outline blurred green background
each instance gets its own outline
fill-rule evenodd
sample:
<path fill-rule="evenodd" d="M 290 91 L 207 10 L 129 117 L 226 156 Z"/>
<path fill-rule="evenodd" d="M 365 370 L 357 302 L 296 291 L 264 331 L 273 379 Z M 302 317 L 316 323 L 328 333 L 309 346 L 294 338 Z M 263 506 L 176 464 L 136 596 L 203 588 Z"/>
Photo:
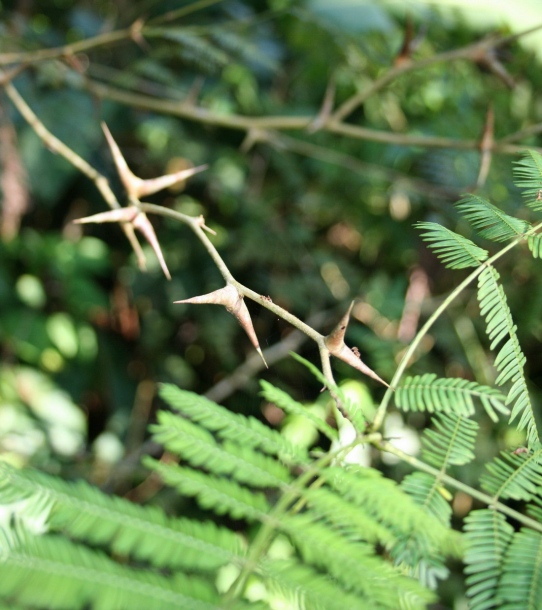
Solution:
<path fill-rule="evenodd" d="M 475 42 L 488 32 L 507 33 L 542 22 L 539 3 L 515 2 L 513 15 L 504 3 L 436 3 L 349 2 L 269 0 L 184 3 L 163 1 L 0 1 L 0 54 L 60 46 L 153 19 L 186 6 L 185 15 L 159 24 L 162 30 L 65 58 L 33 63 L 14 79 L 14 85 L 48 129 L 109 178 L 121 202 L 124 196 L 100 127 L 105 119 L 134 173 L 147 179 L 186 162 L 210 165 L 183 188 L 159 193 L 148 200 L 193 215 L 203 214 L 218 236 L 212 239 L 237 279 L 327 333 L 354 298 L 360 300 L 347 334 L 347 343 L 358 346 L 364 361 L 388 381 L 417 327 L 464 275 L 444 269 L 422 243 L 413 223 L 430 220 L 471 235 L 452 205 L 465 192 L 475 190 L 480 166 L 479 151 L 382 143 L 314 130 L 267 132 L 265 141 L 251 142 L 245 131 L 154 112 L 96 96 L 91 89 L 96 83 L 179 103 L 189 98 L 215 116 L 317 116 L 331 79 L 337 106 L 387 72 L 396 63 L 407 32 L 413 30 L 413 62 Z M 81 475 L 123 493 L 142 480 L 135 460 L 113 478 L 118 461 L 139 451 L 157 406 L 156 383 L 165 381 L 218 398 L 224 405 L 283 426 L 299 442 L 315 442 L 307 423 L 286 420 L 260 397 L 258 379 L 266 379 L 323 414 L 327 399 L 313 376 L 285 353 L 267 370 L 257 370 L 251 345 L 232 315 L 214 306 L 173 305 L 173 301 L 216 290 L 224 284 L 210 257 L 188 228 L 170 219 L 152 218 L 173 278 L 168 283 L 148 247 L 149 273 L 141 272 L 118 225 L 73 225 L 72 220 L 107 209 L 94 185 L 63 159 L 49 151 L 3 94 L 0 98 L 1 197 L 0 286 L 0 454 L 16 464 L 29 463 L 66 476 Z M 470 61 L 441 62 L 403 75 L 367 99 L 347 120 L 352 124 L 388 133 L 480 140 L 490 104 L 495 116 L 496 140 L 542 122 L 542 106 L 537 92 L 542 84 L 536 33 L 502 46 L 494 58 L 499 69 Z M 462 296 L 430 332 L 409 372 L 433 372 L 491 384 L 495 377 L 473 288 Z M 502 262 L 500 270 L 520 334 L 536 404 L 542 382 L 540 354 L 542 294 L 541 263 L 518 249 Z M 511 214 L 528 217 L 512 179 L 513 155 L 494 154 L 487 179 L 476 191 Z M 274 347 L 291 333 L 289 325 L 248 301 L 262 349 Z M 337 379 L 366 402 L 378 402 L 384 390 L 341 363 L 335 363 Z M 499 447 L 520 445 L 523 439 L 487 423 L 478 469 Z M 400 435 L 416 437 L 426 423 L 424 415 L 412 414 L 404 421 L 396 413 L 391 421 Z M 318 364 L 317 347 L 302 341 L 296 351 Z M 526 147 L 540 144 L 535 129 L 516 141 Z M 389 463 L 382 467 L 399 479 L 404 468 Z"/>

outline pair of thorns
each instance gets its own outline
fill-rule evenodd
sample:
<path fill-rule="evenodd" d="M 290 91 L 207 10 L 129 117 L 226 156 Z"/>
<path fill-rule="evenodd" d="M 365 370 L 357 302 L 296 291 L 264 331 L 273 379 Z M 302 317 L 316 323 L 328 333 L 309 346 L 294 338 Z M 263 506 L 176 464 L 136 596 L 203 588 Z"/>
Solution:
<path fill-rule="evenodd" d="M 133 236 L 134 230 L 140 231 L 155 253 L 166 277 L 171 280 L 171 276 L 154 229 L 147 216 L 141 208 L 141 198 L 177 184 L 206 169 L 206 165 L 186 169 L 156 178 L 144 180 L 134 175 L 128 166 L 119 148 L 106 125 L 102 124 L 103 129 L 122 183 L 127 193 L 128 205 L 76 220 L 78 224 L 91 223 L 115 222 L 122 225 L 129 238 Z M 176 303 L 213 304 L 222 305 L 235 316 L 248 335 L 253 345 L 267 366 L 256 335 L 248 309 L 239 290 L 226 277 L 226 286 L 211 293 L 174 302 Z M 350 349 L 343 341 L 353 306 L 353 302 L 346 313 L 331 333 L 323 338 L 325 346 L 330 354 L 344 361 L 362 373 L 386 385 L 380 377 L 362 361 L 357 348 Z M 145 268 L 145 258 L 137 239 L 130 239 L 138 255 L 140 267 Z M 196 219 L 198 226 L 211 233 L 215 233 L 206 226 L 203 217 Z"/>

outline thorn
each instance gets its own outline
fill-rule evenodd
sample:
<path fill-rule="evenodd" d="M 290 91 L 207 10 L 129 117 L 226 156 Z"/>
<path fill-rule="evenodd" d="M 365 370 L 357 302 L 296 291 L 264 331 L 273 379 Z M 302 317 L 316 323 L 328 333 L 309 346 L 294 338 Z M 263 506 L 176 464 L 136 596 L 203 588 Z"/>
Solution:
<path fill-rule="evenodd" d="M 141 232 L 154 251 L 157 257 L 163 272 L 169 281 L 171 280 L 171 276 L 164 258 L 160 245 L 153 227 L 147 216 L 140 211 L 133 220 L 132 225 Z"/>
<path fill-rule="evenodd" d="M 127 222 L 131 223 L 137 215 L 139 211 L 135 206 L 128 206 L 130 207 L 119 208 L 85 217 L 73 220 L 74 223 L 79 224 L 95 223 L 114 222 Z"/>
<path fill-rule="evenodd" d="M 261 357 L 266 367 L 268 367 L 260 347 L 252 322 L 250 314 L 242 296 L 233 285 L 227 284 L 225 287 L 208 294 L 197 296 L 187 299 L 173 302 L 177 303 L 206 304 L 214 304 L 223 305 L 231 314 L 235 316 L 247 334 L 251 342 L 258 353 Z"/>
<path fill-rule="evenodd" d="M 333 108 L 335 99 L 336 87 L 336 82 L 335 73 L 332 73 L 327 84 L 321 108 L 316 118 L 311 122 L 307 128 L 308 133 L 312 134 L 322 129 L 322 128 L 331 115 Z"/>
<path fill-rule="evenodd" d="M 172 174 L 168 174 L 152 179 L 144 180 L 134 175 L 128 166 L 119 148 L 109 130 L 106 124 L 102 122 L 102 128 L 107 140 L 120 178 L 130 199 L 140 200 L 144 196 L 150 195 L 184 180 L 206 169 L 208 165 L 203 165 L 193 168 L 181 170 Z"/>
<path fill-rule="evenodd" d="M 144 196 L 150 195 L 181 182 L 194 175 L 207 169 L 209 165 L 205 164 L 193 168 L 181 170 L 172 174 L 168 174 L 152 179 L 144 180 L 140 180 L 136 198 L 138 199 Z"/>
<path fill-rule="evenodd" d="M 269 369 L 269 366 L 268 366 L 263 354 L 263 353 L 260 347 L 257 347 L 256 350 L 262 359 L 267 369 Z"/>
<path fill-rule="evenodd" d="M 476 184 L 478 188 L 482 187 L 486 180 L 488 175 L 491 163 L 493 146 L 494 144 L 494 113 L 493 106 L 491 103 L 488 107 L 484 129 L 480 143 L 481 160 L 479 172 Z"/>
<path fill-rule="evenodd" d="M 390 386 L 383 380 L 371 369 L 362 361 L 359 355 L 359 350 L 356 348 L 350 349 L 344 342 L 344 338 L 354 303 L 353 300 L 347 311 L 332 332 L 324 338 L 325 345 L 332 355 L 342 360 L 360 372 L 378 381 L 388 387 Z"/>
<path fill-rule="evenodd" d="M 152 225 L 146 215 L 135 206 L 123 207 L 86 217 L 74 220 L 73 222 L 79 224 L 113 222 L 119 222 L 125 226 L 128 225 L 140 231 L 154 251 L 159 261 L 161 267 L 166 277 L 171 281 L 171 276 L 162 253 L 160 245 Z M 140 268 L 145 269 L 145 258 L 136 239 L 137 247 L 130 236 L 128 236 L 130 240 L 138 258 L 138 264 Z"/>
<path fill-rule="evenodd" d="M 142 181 L 131 172 L 121 152 L 105 122 L 102 122 L 101 124 L 114 160 L 115 165 L 120 178 L 129 196 L 137 198 L 136 193 L 139 185 Z"/>

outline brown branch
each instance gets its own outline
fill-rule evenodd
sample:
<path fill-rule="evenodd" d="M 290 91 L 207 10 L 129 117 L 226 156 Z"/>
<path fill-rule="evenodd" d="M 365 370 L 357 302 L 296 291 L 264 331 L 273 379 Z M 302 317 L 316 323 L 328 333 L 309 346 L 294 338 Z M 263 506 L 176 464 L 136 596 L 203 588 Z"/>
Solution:
<path fill-rule="evenodd" d="M 390 69 L 382 76 L 373 82 L 369 87 L 355 94 L 341 105 L 331 116 L 331 122 L 342 121 L 371 96 L 385 87 L 400 76 L 413 71 L 423 69 L 434 64 L 462 60 L 478 61 L 482 58 L 491 50 L 509 43 L 538 30 L 542 27 L 542 23 L 536 26 L 515 34 L 501 37 L 491 36 L 461 48 L 437 54 L 431 57 L 408 63 L 402 63 Z"/>
<path fill-rule="evenodd" d="M 176 100 L 158 99 L 144 94 L 134 93 L 103 83 L 99 83 L 86 79 L 85 84 L 86 89 L 98 97 L 115 101 L 130 106 L 178 117 L 208 125 L 249 132 L 253 129 L 255 134 L 260 130 L 284 130 L 299 131 L 306 130 L 313 122 L 313 116 L 247 116 L 236 114 L 219 114 L 205 108 Z M 479 150 L 479 140 L 460 140 L 451 138 L 413 135 L 388 132 L 357 126 L 342 122 L 330 120 L 320 130 L 351 138 L 411 147 L 441 148 L 465 150 Z M 493 152 L 516 155 L 524 151 L 524 147 L 496 140 L 493 146 Z M 538 152 L 542 153 L 542 148 L 533 148 Z"/>
<path fill-rule="evenodd" d="M 116 197 L 109 185 L 108 180 L 81 157 L 52 134 L 38 118 L 12 84 L 8 82 L 3 88 L 14 105 L 34 131 L 51 151 L 58 153 L 90 179 L 95 185 L 110 208 L 114 209 L 121 208 Z M 133 227 L 128 224 L 122 224 L 122 228 L 136 254 L 139 267 L 145 270 L 145 256 L 135 235 Z"/>
<path fill-rule="evenodd" d="M 94 37 L 58 47 L 25 52 L 0 53 L 0 66 L 21 63 L 28 64 L 65 57 L 70 57 L 82 52 L 87 51 L 102 46 L 112 45 L 130 39 L 133 35 L 133 28 L 128 28 L 100 34 Z"/>

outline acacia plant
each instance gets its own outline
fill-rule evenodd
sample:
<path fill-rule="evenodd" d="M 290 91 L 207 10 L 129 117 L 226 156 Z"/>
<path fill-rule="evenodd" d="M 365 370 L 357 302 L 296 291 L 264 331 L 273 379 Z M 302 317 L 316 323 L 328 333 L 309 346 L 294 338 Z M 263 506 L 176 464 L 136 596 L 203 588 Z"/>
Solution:
<path fill-rule="evenodd" d="M 495 263 L 511 249 L 525 241 L 536 258 L 542 254 L 541 222 L 535 225 L 507 214 L 480 196 L 466 196 L 456 206 L 480 237 L 495 243 L 509 242 L 492 254 L 463 236 L 435 223 L 419 222 L 423 237 L 449 269 L 474 269 L 444 300 L 410 343 L 373 418 L 359 402 L 349 400 L 334 382 L 329 356 L 339 357 L 374 379 L 383 382 L 344 342 L 350 309 L 332 332 L 325 337 L 275 304 L 236 281 L 207 236 L 205 220 L 139 201 L 141 197 L 198 170 L 146 181 L 133 177 L 108 130 L 104 128 L 128 196 L 128 205 L 77 222 L 120 222 L 127 233 L 138 228 L 156 251 L 167 277 L 169 273 L 147 213 L 167 214 L 190 226 L 207 249 L 227 284 L 212 294 L 184 300 L 193 304 L 222 304 L 243 325 L 256 349 L 261 353 L 244 298 L 249 297 L 293 324 L 318 344 L 323 371 L 305 362 L 332 397 L 339 430 L 347 423 L 356 434 L 346 443 L 326 421 L 315 418 L 285 392 L 262 381 L 263 396 L 287 412 L 309 417 L 320 433 L 331 442 L 330 448 L 307 451 L 253 418 L 235 414 L 201 396 L 164 384 L 160 394 L 171 410 L 160 410 L 151 434 L 167 451 L 161 460 L 145 457 L 144 464 L 177 493 L 194 498 L 203 509 L 258 528 L 243 535 L 225 526 L 167 515 L 156 508 L 139 506 L 105 494 L 83 482 L 71 483 L 38 472 L 2 467 L 2 504 L 17 507 L 15 520 L 3 533 L 0 592 L 7 603 L 46 608 L 145 608 L 214 608 L 273 607 L 277 603 L 306 608 L 422 608 L 435 599 L 432 588 L 447 572 L 445 562 L 448 557 L 462 558 L 471 608 L 538 608 L 542 603 L 541 553 L 542 549 L 542 449 L 524 372 L 525 359 Z M 467 380 L 427 374 L 404 378 L 404 373 L 420 341 L 455 298 L 477 279 L 480 311 L 492 349 L 496 349 L 497 386 L 508 386 L 507 393 Z M 460 469 L 473 461 L 479 425 L 474 415 L 478 404 L 494 422 L 505 414 L 526 435 L 526 446 L 502 454 L 488 463 L 479 488 L 463 482 Z M 421 458 L 405 454 L 383 435 L 382 427 L 391 399 L 400 410 L 432 413 L 432 426 L 423 433 Z M 371 467 L 350 464 L 348 457 L 359 445 L 394 454 L 415 470 L 398 485 Z M 518 181 L 529 209 L 541 211 L 542 156 L 531 150 L 517 166 Z M 461 535 L 451 524 L 450 490 L 460 490 L 485 505 L 468 512 Z"/>
<path fill-rule="evenodd" d="M 300 344 L 286 336 L 275 351 L 261 348 L 246 301 L 268 310 L 318 347 L 319 365 L 292 352 L 290 366 L 309 371 L 322 389 L 319 412 L 307 407 L 276 384 L 259 381 L 263 400 L 314 432 L 307 442 L 293 442 L 283 430 L 170 383 L 160 385 L 161 407 L 149 429 L 151 438 L 136 454 L 146 470 L 134 499 L 146 499 L 160 489 L 172 500 L 169 511 L 109 494 L 90 483 L 0 462 L 0 600 L 8 608 L 118 608 L 248 609 L 425 608 L 438 600 L 448 583 L 461 584 L 471 610 L 542 608 L 542 449 L 519 335 L 499 272 L 507 254 L 526 245 L 535 259 L 542 258 L 542 223 L 535 218 L 542 209 L 542 155 L 513 143 L 536 133 L 536 125 L 494 138 L 494 109 L 488 109 L 482 139 L 464 140 L 372 129 L 347 120 L 362 107 L 404 76 L 438 64 L 466 61 L 514 86 L 497 53 L 518 36 L 492 36 L 465 46 L 416 60 L 412 27 L 407 24 L 403 47 L 390 68 L 344 96 L 344 73 L 331 75 L 318 113 L 255 117 L 244 88 L 237 91 L 245 113 L 223 112 L 198 104 L 197 82 L 181 102 L 118 86 L 108 70 L 83 66 L 78 56 L 130 40 L 146 53 L 148 41 L 173 42 L 204 64 L 227 64 L 227 58 L 247 50 L 228 29 L 170 25 L 212 2 L 203 1 L 147 20 L 139 19 L 131 26 L 58 47 L 0 52 L 1 83 L 8 99 L 45 145 L 90 179 L 110 209 L 75 220 L 76 225 L 118 223 L 129 241 L 141 270 L 147 265 L 146 252 L 137 239 L 139 232 L 154 252 L 165 277 L 176 281 L 149 215 L 187 225 L 222 277 L 222 286 L 206 295 L 175 295 L 176 303 L 202 308 L 220 304 L 240 322 L 262 363 L 244 365 L 251 376 Z M 205 166 L 185 167 L 154 179 L 142 179 L 133 174 L 107 125 L 101 123 L 126 197 L 122 204 L 104 173 L 50 131 L 17 86 L 21 72 L 53 61 L 67 80 L 94 96 L 138 108 L 244 133 L 243 152 L 262 145 L 335 164 L 343 170 L 368 170 L 356 157 L 310 141 L 331 136 L 395 146 L 478 150 L 477 188 L 484 186 L 494 154 L 524 153 L 514 172 L 525 203 L 512 215 L 477 194 L 466 195 L 454 206 L 460 218 L 459 233 L 431 219 L 416 222 L 421 236 L 443 266 L 457 274 L 457 284 L 441 298 L 428 301 L 423 325 L 401 349 L 391 375 L 365 364 L 366 346 L 348 347 L 344 335 L 359 303 L 352 301 L 336 316 L 334 329 L 326 334 L 273 301 L 275 294 L 259 293 L 235 278 L 235 264 L 225 263 L 210 214 L 193 214 L 144 199 L 204 171 Z M 473 291 L 494 359 L 495 382 L 483 383 L 459 376 L 439 375 L 418 356 L 427 352 L 430 333 L 437 325 L 450 326 L 446 316 L 458 301 L 463 307 Z M 424 418 L 420 455 L 405 451 L 389 424 L 391 411 Z M 365 375 L 379 400 L 348 391 L 348 384 L 336 383 L 332 365 L 336 359 L 350 366 L 352 376 Z M 506 425 L 520 441 L 497 456 L 488 456 L 483 439 Z M 410 178 L 410 187 L 430 194 L 445 187 Z M 392 473 L 384 466 L 386 457 L 401 465 Z M 158 63 L 149 71 L 159 80 Z M 487 460 L 480 477 L 476 471 Z M 154 91 L 148 80 L 143 89 Z"/>

